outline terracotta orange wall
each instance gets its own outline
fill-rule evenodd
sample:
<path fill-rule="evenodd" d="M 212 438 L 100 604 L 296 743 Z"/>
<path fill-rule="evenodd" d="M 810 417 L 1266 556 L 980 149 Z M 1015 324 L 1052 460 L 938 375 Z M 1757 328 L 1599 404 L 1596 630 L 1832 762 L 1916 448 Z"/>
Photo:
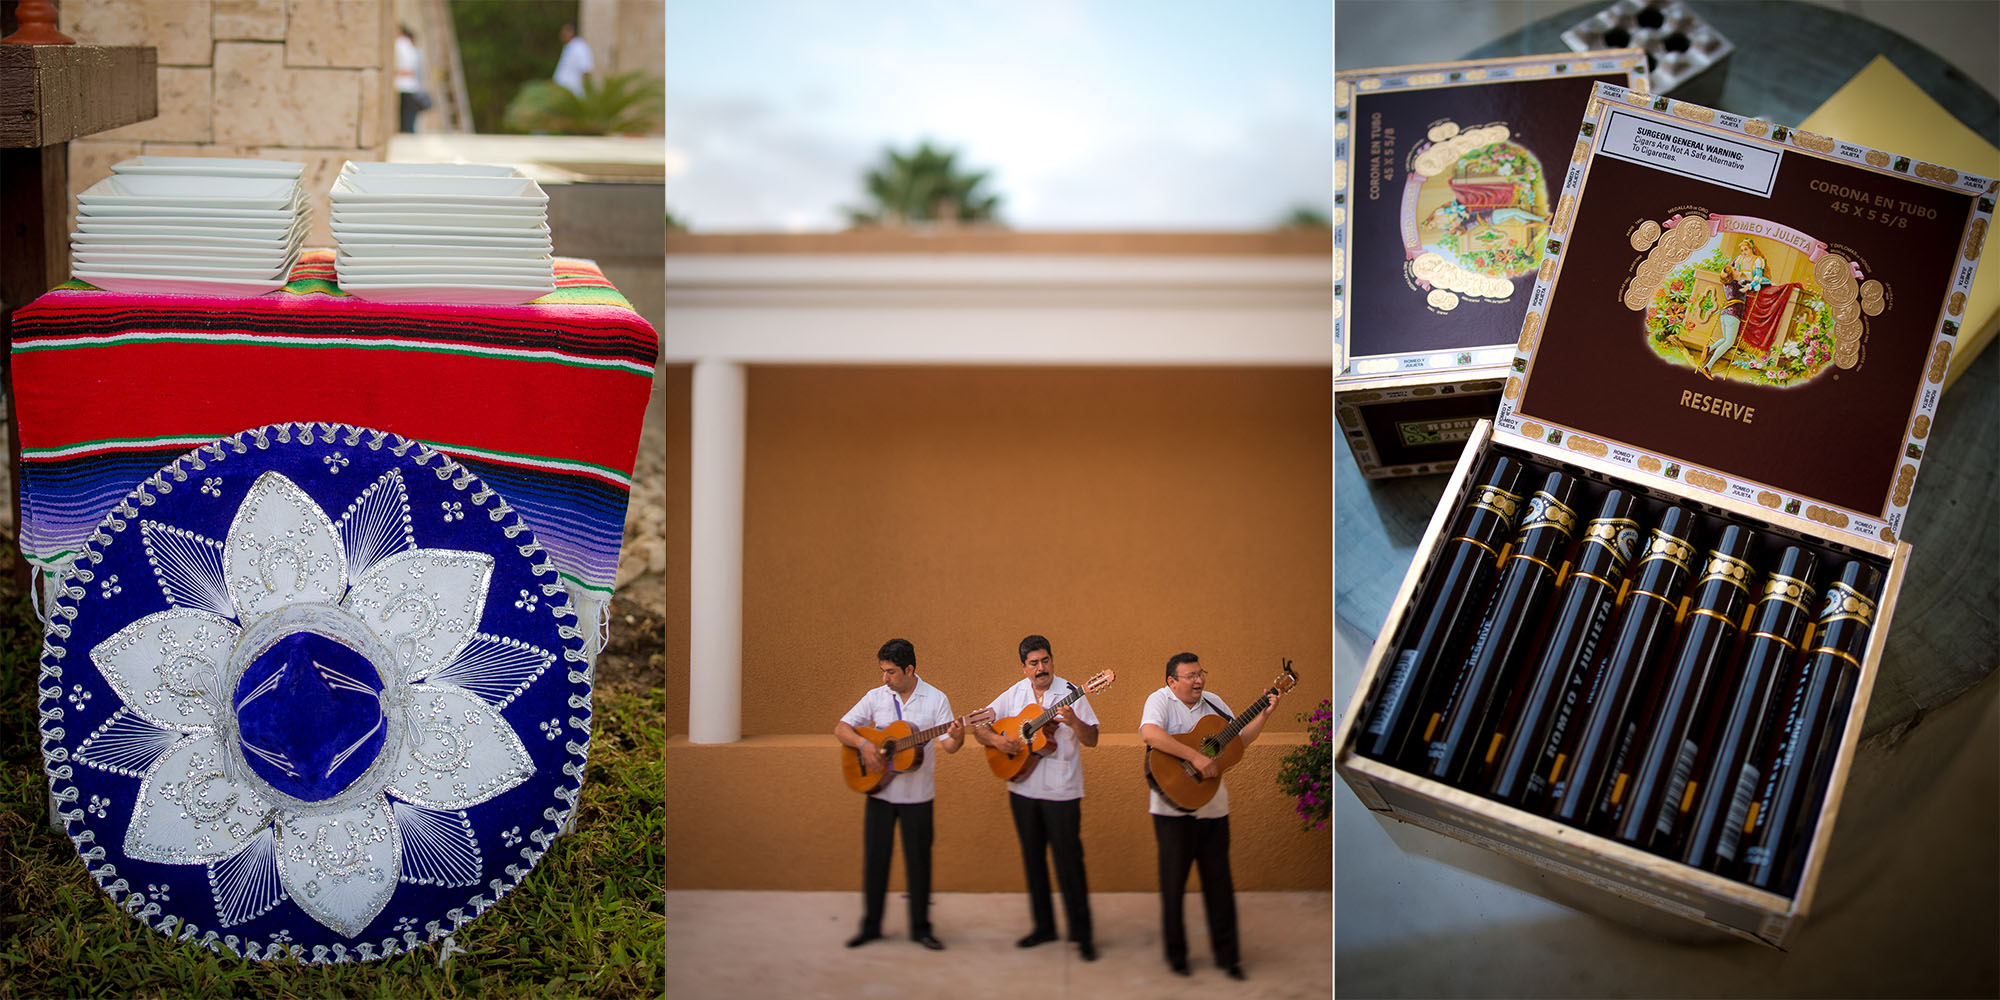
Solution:
<path fill-rule="evenodd" d="M 668 722 L 669 886 L 676 888 L 854 889 L 862 799 L 839 782 L 831 726 L 878 678 L 874 652 L 892 635 L 916 643 L 920 673 L 968 712 L 1021 677 L 1016 642 L 1031 631 L 1051 638 L 1058 671 L 1077 680 L 1111 667 L 1120 681 L 1092 700 L 1103 722 L 1104 744 L 1086 752 L 1085 841 L 1094 891 L 1151 891 L 1157 878 L 1136 731 L 1145 696 L 1161 685 L 1166 657 L 1186 648 L 1202 655 L 1214 691 L 1239 708 L 1278 674 L 1281 657 L 1293 658 L 1301 683 L 1232 777 L 1235 874 L 1245 889 L 1326 889 L 1331 875 L 1327 832 L 1303 832 L 1273 779 L 1282 753 L 1304 740 L 1296 718 L 1331 693 L 1331 379 L 1327 369 L 1173 369 L 751 367 L 748 377 L 742 742 L 713 748 L 688 744 L 688 366 L 668 369 Z M 939 890 L 1013 891 L 1022 878 L 1004 790 L 974 750 L 941 760 L 936 868 Z"/>
<path fill-rule="evenodd" d="M 1167 656 L 1185 649 L 1199 653 L 1212 674 L 1210 686 L 1234 705 L 1274 679 L 1285 656 L 1300 670 L 1300 710 L 1331 694 L 1331 383 L 1326 370 L 889 368 L 754 368 L 750 369 L 746 489 L 743 722 L 745 735 L 823 733 L 878 678 L 874 652 L 892 635 L 915 642 L 921 674 L 965 710 L 985 703 L 1020 676 L 1016 645 L 1030 631 L 1050 637 L 1059 672 L 1076 679 L 1113 667 L 1121 681 L 1092 702 L 1110 731 L 1136 732 L 1143 697 L 1159 685 Z M 686 732 L 686 644 L 670 623 L 670 731 Z M 685 509 L 686 445 L 670 443 L 670 495 Z M 670 442 L 685 442 L 685 395 L 669 402 Z M 669 576 L 670 615 L 686 616 L 685 571 Z M 669 374 L 668 391 L 687 384 L 684 369 Z M 1284 712 L 1273 729 L 1303 728 Z M 684 513 L 669 531 L 687 536 Z"/>
<path fill-rule="evenodd" d="M 699 747 L 675 736 L 668 747 L 668 889 L 851 891 L 860 887 L 863 797 L 841 783 L 831 736 L 757 736 L 735 744 Z M 1305 739 L 1302 733 L 1267 733 L 1226 776 L 1231 796 L 1232 873 L 1239 890 L 1327 891 L 1331 883 L 1331 830 L 1304 830 L 1274 779 L 1282 756 Z M 936 891 L 1019 892 L 1025 883 L 1004 784 L 990 773 L 978 748 L 968 748 L 938 761 L 933 874 Z M 1082 753 L 1086 787 L 1082 832 L 1088 878 L 1092 892 L 1151 892 L 1157 888 L 1156 852 L 1137 736 L 1113 733 Z M 904 888 L 901 856 L 892 863 L 892 889 Z"/>

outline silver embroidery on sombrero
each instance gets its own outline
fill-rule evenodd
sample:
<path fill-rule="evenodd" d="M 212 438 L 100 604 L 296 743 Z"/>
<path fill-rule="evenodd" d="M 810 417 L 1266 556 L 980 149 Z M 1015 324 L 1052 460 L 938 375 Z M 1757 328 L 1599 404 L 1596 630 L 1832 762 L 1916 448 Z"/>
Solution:
<path fill-rule="evenodd" d="M 288 896 L 319 923 L 352 938 L 380 913 L 409 867 L 425 882 L 452 885 L 480 851 L 468 825 L 398 811 L 389 796 L 432 810 L 468 809 L 522 783 L 535 771 L 520 737 L 498 711 L 556 657 L 540 647 L 475 632 L 487 598 L 494 560 L 484 553 L 415 547 L 403 482 L 393 469 L 364 489 L 336 524 L 321 506 L 282 473 L 266 472 L 252 484 L 220 545 L 167 523 L 151 522 L 141 530 L 169 609 L 131 623 L 92 650 L 91 658 L 133 715 L 157 734 L 135 741 L 144 758 L 106 748 L 106 763 L 147 763 L 124 848 L 135 858 L 163 863 L 207 865 L 219 919 L 225 927 L 264 913 Z M 381 689 L 315 659 L 310 669 L 329 690 L 376 698 L 382 719 L 326 766 L 327 779 L 380 732 L 380 748 L 358 776 L 319 800 L 300 799 L 270 784 L 250 762 L 296 778 L 295 764 L 281 749 L 245 742 L 236 713 L 279 689 L 286 663 L 245 692 L 237 686 L 259 657 L 301 632 L 352 652 L 375 669 Z M 403 827 L 426 831 L 421 857 L 405 860 Z M 514 655 L 495 658 L 496 645 Z"/>

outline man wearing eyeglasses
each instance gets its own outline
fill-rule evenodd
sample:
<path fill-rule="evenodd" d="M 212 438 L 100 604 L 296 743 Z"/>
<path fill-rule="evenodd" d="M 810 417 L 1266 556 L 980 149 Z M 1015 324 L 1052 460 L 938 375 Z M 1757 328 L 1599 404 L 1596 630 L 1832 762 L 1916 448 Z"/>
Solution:
<path fill-rule="evenodd" d="M 1226 783 L 1219 783 L 1214 798 L 1191 814 L 1173 805 L 1157 790 L 1150 791 L 1150 805 L 1158 851 L 1163 937 L 1168 963 L 1178 975 L 1189 975 L 1183 905 L 1190 867 L 1199 867 L 1211 948 L 1217 964 L 1236 980 L 1246 978 L 1240 964 L 1232 875 L 1229 858 L 1228 794 Z M 1149 695 L 1142 712 L 1140 733 L 1146 745 L 1160 752 L 1185 760 L 1205 778 L 1218 778 L 1216 762 L 1172 736 L 1192 731 L 1202 716 L 1215 713 L 1226 721 L 1234 716 L 1227 704 L 1204 690 L 1207 674 L 1194 653 L 1176 653 L 1166 664 L 1166 685 Z M 1268 710 L 1245 725 L 1238 737 L 1246 748 L 1257 738 L 1271 714 Z M 1282 694 L 1271 692 L 1268 707 L 1275 707 Z"/>

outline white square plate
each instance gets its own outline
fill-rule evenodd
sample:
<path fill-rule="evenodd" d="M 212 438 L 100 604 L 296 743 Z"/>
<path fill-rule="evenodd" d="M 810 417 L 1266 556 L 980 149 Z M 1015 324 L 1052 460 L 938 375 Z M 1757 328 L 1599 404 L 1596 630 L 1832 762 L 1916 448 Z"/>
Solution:
<path fill-rule="evenodd" d="M 291 270 L 291 261 L 285 260 L 271 266 L 201 266 L 188 262 L 170 260 L 151 263 L 120 263 L 113 265 L 77 265 L 72 272 L 88 281 L 89 273 L 111 273 L 133 275 L 171 276 L 258 281 L 281 281 Z"/>
<path fill-rule="evenodd" d="M 405 228 L 415 228 L 430 231 L 449 228 L 496 230 L 506 229 L 529 230 L 546 228 L 546 213 L 464 213 L 424 212 L 394 213 L 337 210 L 330 214 L 330 225 L 336 229 L 360 230 L 400 231 Z"/>
<path fill-rule="evenodd" d="M 278 177 L 296 180 L 302 177 L 305 164 L 301 162 L 239 158 L 152 156 L 141 155 L 120 161 L 111 167 L 114 174 L 173 174 L 244 177 Z"/>
<path fill-rule="evenodd" d="M 196 208 L 286 209 L 294 205 L 300 192 L 298 182 L 292 179 L 264 177 L 222 177 L 169 174 L 114 174 L 96 183 L 77 196 L 79 207 L 134 205 L 177 206 Z"/>
<path fill-rule="evenodd" d="M 292 265 L 296 254 L 284 251 L 253 250 L 246 248 L 200 248 L 171 247 L 158 249 L 123 248 L 114 250 L 79 249 L 71 253 L 73 265 L 94 269 L 120 271 L 127 269 L 126 265 L 243 268 L 274 270 Z"/>
<path fill-rule="evenodd" d="M 281 287 L 284 282 L 280 279 L 261 281 L 139 274 L 127 272 L 77 270 L 73 272 L 75 277 L 107 290 L 138 294 L 173 294 L 233 298 L 253 297 Z"/>
<path fill-rule="evenodd" d="M 439 264 L 376 266 L 365 264 L 338 264 L 335 271 L 345 279 L 350 278 L 363 282 L 438 281 L 445 277 L 530 280 L 539 283 L 553 280 L 553 269 L 548 263 L 518 262 L 521 266 L 477 261 Z"/>
<path fill-rule="evenodd" d="M 341 173 L 369 176 L 435 176 L 520 178 L 526 176 L 515 167 L 499 165 L 452 163 L 423 163 L 346 161 L 341 169 Z"/>
<path fill-rule="evenodd" d="M 547 205 L 547 195 L 534 180 L 523 177 L 473 177 L 441 175 L 382 174 L 378 175 L 343 173 L 337 177 L 330 191 L 330 198 L 336 206 L 345 202 L 430 201 L 445 203 L 508 205 Z"/>
<path fill-rule="evenodd" d="M 470 236 L 439 234 L 399 234 L 350 233 L 336 235 L 336 244 L 341 248 L 368 247 L 423 247 L 431 249 L 415 250 L 403 256 L 420 256 L 438 252 L 438 247 L 476 251 L 482 248 L 503 248 L 552 250 L 552 239 L 547 235 L 525 236 Z"/>
<path fill-rule="evenodd" d="M 389 303 L 406 303 L 417 302 L 492 305 L 511 305 L 524 303 L 552 292 L 554 287 L 552 282 L 542 285 L 520 284 L 509 285 L 464 283 L 459 284 L 393 283 L 341 284 L 341 289 L 355 297 L 369 301 Z"/>
<path fill-rule="evenodd" d="M 336 241 L 357 237 L 371 237 L 429 239 L 435 238 L 476 240 L 495 239 L 527 239 L 544 240 L 552 238 L 546 224 L 531 226 L 437 226 L 386 224 L 377 225 L 346 222 L 330 223 L 330 229 Z"/>

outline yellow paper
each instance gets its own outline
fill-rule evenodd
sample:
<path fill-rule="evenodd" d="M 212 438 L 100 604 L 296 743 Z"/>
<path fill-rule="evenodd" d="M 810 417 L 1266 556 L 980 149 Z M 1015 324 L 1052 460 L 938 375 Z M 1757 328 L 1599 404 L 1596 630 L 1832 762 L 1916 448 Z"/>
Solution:
<path fill-rule="evenodd" d="M 1802 130 L 1914 158 L 1989 178 L 2000 177 L 2000 151 L 1962 124 L 1880 54 L 1798 126 Z M 1983 260 L 1961 319 L 1957 351 L 1949 366 L 1946 389 L 2000 330 L 2000 266 Z"/>

